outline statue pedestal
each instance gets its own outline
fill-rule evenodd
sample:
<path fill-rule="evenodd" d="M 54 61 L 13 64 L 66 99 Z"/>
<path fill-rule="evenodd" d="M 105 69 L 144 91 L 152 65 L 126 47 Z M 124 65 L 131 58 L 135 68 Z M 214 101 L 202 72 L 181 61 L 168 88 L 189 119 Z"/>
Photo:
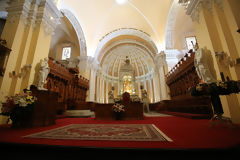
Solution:
<path fill-rule="evenodd" d="M 31 127 L 35 127 L 46 126 L 55 124 L 56 114 L 56 108 L 58 104 L 57 100 L 58 96 L 59 95 L 55 92 L 48 91 L 42 90 L 38 90 L 35 86 L 31 86 L 31 90 L 33 95 L 37 97 L 37 100 L 34 106 L 33 110 L 31 123 Z"/>

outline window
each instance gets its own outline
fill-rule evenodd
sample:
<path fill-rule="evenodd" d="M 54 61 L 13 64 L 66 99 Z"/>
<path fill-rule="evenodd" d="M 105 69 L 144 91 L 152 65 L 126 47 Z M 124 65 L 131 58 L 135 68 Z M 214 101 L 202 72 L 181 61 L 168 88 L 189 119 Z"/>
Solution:
<path fill-rule="evenodd" d="M 188 50 L 193 49 L 194 49 L 194 45 L 196 44 L 196 37 L 194 36 L 190 37 L 186 37 L 186 39 Z"/>
<path fill-rule="evenodd" d="M 64 47 L 62 53 L 62 60 L 66 60 L 66 59 L 71 57 L 71 47 Z"/>

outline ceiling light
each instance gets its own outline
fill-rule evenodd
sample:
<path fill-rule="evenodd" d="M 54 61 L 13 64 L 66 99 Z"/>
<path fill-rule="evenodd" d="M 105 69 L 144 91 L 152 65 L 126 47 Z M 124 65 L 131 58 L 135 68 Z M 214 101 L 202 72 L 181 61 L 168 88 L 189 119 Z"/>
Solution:
<path fill-rule="evenodd" d="M 121 5 L 127 2 L 129 0 L 116 0 L 117 3 Z"/>

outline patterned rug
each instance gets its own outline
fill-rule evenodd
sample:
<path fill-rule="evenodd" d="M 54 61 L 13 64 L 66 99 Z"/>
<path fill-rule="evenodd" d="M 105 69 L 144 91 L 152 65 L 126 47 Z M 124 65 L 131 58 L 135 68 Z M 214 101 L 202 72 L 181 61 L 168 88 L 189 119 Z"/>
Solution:
<path fill-rule="evenodd" d="M 25 136 L 23 137 L 28 138 L 37 138 L 58 139 L 64 139 L 87 140 L 100 140 L 123 141 L 173 141 L 168 137 L 153 124 L 72 124 L 70 125 L 69 125 L 53 129 L 37 133 Z"/>

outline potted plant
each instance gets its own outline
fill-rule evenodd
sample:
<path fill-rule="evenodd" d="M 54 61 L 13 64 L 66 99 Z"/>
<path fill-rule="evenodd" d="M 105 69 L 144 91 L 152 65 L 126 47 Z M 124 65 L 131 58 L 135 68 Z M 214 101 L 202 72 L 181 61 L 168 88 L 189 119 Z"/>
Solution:
<path fill-rule="evenodd" d="M 8 96 L 6 97 L 6 101 L 0 104 L 2 105 L 1 112 L 0 114 L 9 117 L 7 121 L 7 124 L 11 118 L 12 124 L 12 128 L 16 128 L 27 127 L 27 123 L 28 124 L 31 117 L 34 105 L 37 99 L 36 97 L 32 95 L 31 91 L 26 91 L 22 94 L 17 94 L 13 96 Z"/>

